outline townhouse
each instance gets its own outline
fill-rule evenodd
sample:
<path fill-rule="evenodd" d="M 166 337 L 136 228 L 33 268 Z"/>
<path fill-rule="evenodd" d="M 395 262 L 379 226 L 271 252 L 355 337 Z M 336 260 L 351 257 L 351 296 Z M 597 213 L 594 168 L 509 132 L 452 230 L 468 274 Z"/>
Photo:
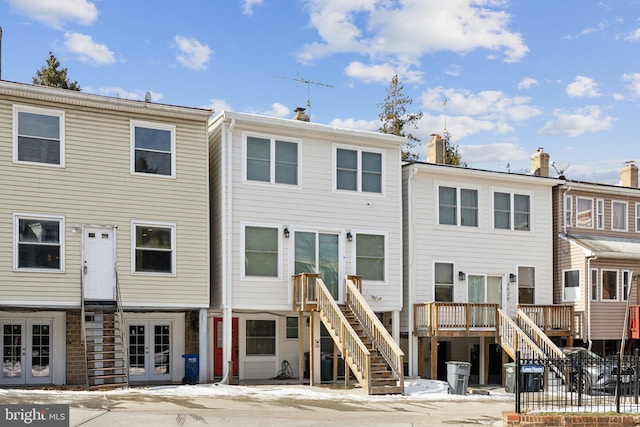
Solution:
<path fill-rule="evenodd" d="M 206 332 L 198 330 L 200 322 L 205 322 L 209 299 L 209 236 L 207 123 L 211 112 L 206 110 L 119 99 L 45 87 L 0 81 L 0 139 L 5 147 L 0 154 L 1 231 L 0 276 L 0 340 L 2 344 L 3 368 L 0 385 L 41 384 L 77 384 L 95 386 L 133 382 L 179 382 L 185 374 L 182 354 L 206 352 Z"/>
<path fill-rule="evenodd" d="M 315 302 L 312 310 L 303 300 L 301 310 L 296 310 L 298 284 L 293 276 L 303 273 L 317 274 L 332 299 L 339 304 L 348 303 L 348 275 L 360 275 L 359 302 L 365 302 L 394 339 L 398 341 L 402 298 L 401 148 L 404 138 L 385 134 L 345 129 L 309 122 L 300 108 L 294 120 L 223 111 L 212 119 L 210 126 L 212 273 L 211 311 L 213 339 L 210 377 L 227 379 L 231 376 L 255 379 L 277 377 L 288 364 L 294 377 L 311 374 L 311 382 L 325 376 L 329 365 L 322 362 L 335 357 L 334 343 L 342 339 L 336 326 Z"/>
<path fill-rule="evenodd" d="M 555 267 L 554 276 L 554 303 L 572 304 L 575 308 L 576 339 L 599 354 L 610 354 L 621 350 L 621 341 L 627 338 L 626 318 L 630 306 L 638 306 L 638 292 L 637 279 L 640 268 L 640 193 L 638 187 L 638 169 L 634 162 L 627 162 L 620 172 L 620 185 L 606 185 L 567 179 L 565 183 L 554 188 L 553 204 L 554 256 Z"/>
<path fill-rule="evenodd" d="M 427 145 L 429 163 L 411 163 L 403 166 L 404 276 L 404 301 L 401 320 L 401 344 L 409 362 L 409 375 L 446 380 L 448 360 L 470 362 L 470 383 L 500 383 L 504 362 L 515 355 L 507 337 L 499 336 L 514 329 L 521 334 L 520 328 L 508 320 L 528 316 L 517 309 L 522 306 L 550 309 L 553 302 L 553 287 L 552 188 L 563 181 L 548 177 L 548 154 L 539 149 L 532 158 L 532 168 L 537 174 L 529 175 L 464 168 L 444 164 L 444 141 L 438 134 Z M 500 327 L 499 312 L 511 326 Z M 569 325 L 564 325 L 562 333 L 568 334 Z"/>

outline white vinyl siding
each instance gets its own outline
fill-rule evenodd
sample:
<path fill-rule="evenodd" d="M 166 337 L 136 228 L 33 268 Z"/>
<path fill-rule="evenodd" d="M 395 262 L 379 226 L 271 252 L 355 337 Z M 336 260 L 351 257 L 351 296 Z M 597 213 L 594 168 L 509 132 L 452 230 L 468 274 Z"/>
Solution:
<path fill-rule="evenodd" d="M 19 163 L 26 163 L 61 167 L 65 167 L 65 116 L 64 111 L 20 105 L 13 105 L 13 161 Z"/>

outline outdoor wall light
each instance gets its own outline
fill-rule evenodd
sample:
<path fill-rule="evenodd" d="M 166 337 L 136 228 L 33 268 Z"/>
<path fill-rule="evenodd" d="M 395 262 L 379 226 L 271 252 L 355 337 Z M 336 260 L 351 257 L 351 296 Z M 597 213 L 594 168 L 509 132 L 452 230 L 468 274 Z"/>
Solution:
<path fill-rule="evenodd" d="M 346 235 L 346 238 L 348 242 L 352 242 L 353 238 L 353 236 L 351 232 L 349 230 Z"/>
<path fill-rule="evenodd" d="M 382 300 L 382 296 L 376 295 L 371 295 L 371 298 L 376 301 L 378 301 Z"/>
<path fill-rule="evenodd" d="M 290 236 L 290 232 L 287 225 L 286 227 L 285 225 L 283 232 L 285 238 L 289 238 Z"/>
<path fill-rule="evenodd" d="M 515 283 L 517 280 L 517 275 L 512 273 L 509 276 L 509 280 L 511 283 Z"/>
<path fill-rule="evenodd" d="M 466 279 L 466 275 L 463 271 L 459 271 L 458 274 L 459 280 L 464 281 Z"/>

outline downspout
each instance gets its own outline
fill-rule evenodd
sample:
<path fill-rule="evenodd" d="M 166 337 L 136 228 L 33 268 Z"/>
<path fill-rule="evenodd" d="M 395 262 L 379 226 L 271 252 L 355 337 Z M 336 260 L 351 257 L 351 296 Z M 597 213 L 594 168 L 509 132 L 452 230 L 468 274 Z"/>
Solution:
<path fill-rule="evenodd" d="M 624 351 L 628 329 L 628 325 L 630 313 L 630 298 L 634 280 L 633 281 L 634 271 L 630 271 L 628 276 L 629 284 L 626 299 L 625 317 L 624 322 L 621 339 L 621 343 L 619 355 L 621 357 Z"/>
<path fill-rule="evenodd" d="M 418 376 L 414 371 L 414 367 L 420 362 L 414 353 L 415 341 L 419 339 L 412 334 L 414 323 L 414 312 L 413 308 L 414 300 L 414 258 L 414 226 L 413 222 L 414 218 L 414 199 L 415 177 L 418 171 L 416 165 L 413 165 L 407 183 L 407 239 L 409 259 L 407 260 L 408 264 L 407 292 L 408 296 L 408 327 L 409 333 L 408 346 L 410 374 L 413 376 Z M 421 370 L 418 367 L 418 372 Z"/>
<path fill-rule="evenodd" d="M 227 136 L 222 145 L 222 185 L 223 191 L 221 195 L 221 203 L 223 207 L 223 218 L 224 218 L 222 234 L 222 255 L 223 261 L 222 265 L 223 291 L 223 360 L 228 362 L 223 364 L 223 377 L 218 384 L 229 384 L 229 380 L 233 374 L 231 365 L 232 359 L 232 283 L 232 238 L 233 234 L 232 213 L 232 135 L 235 124 L 235 119 L 232 119 L 229 127 L 227 131 Z"/>
<path fill-rule="evenodd" d="M 587 333 L 588 349 L 590 352 L 592 348 L 591 329 L 591 306 L 592 296 L 591 292 L 592 288 L 591 277 L 591 261 L 596 259 L 599 257 L 593 255 L 587 258 L 587 272 L 586 276 L 588 277 L 587 292 Z"/>

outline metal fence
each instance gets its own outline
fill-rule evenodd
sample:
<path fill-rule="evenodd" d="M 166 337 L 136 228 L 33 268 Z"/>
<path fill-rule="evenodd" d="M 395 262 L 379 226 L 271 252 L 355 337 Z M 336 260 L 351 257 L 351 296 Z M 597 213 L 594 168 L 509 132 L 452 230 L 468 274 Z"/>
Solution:
<path fill-rule="evenodd" d="M 554 359 L 522 359 L 518 353 L 515 363 L 506 365 L 506 389 L 515 392 L 517 413 L 528 412 L 608 412 L 627 413 L 640 412 L 639 396 L 640 392 L 640 358 L 637 351 L 634 355 L 617 355 L 601 357 L 584 349 L 569 352 L 566 358 Z"/>

